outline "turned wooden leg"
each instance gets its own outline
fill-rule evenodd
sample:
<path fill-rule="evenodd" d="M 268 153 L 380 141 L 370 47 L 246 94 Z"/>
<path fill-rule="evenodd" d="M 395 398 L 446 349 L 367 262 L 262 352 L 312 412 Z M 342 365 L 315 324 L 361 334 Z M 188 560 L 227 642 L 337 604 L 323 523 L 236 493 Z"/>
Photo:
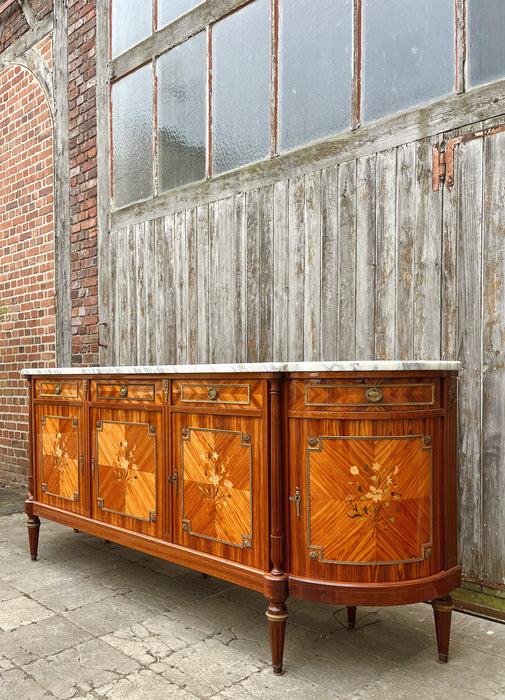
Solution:
<path fill-rule="evenodd" d="M 432 605 L 434 613 L 438 650 L 438 659 L 439 663 L 447 663 L 449 647 L 451 623 L 451 616 L 454 605 L 450 595 L 445 597 L 436 599 L 432 601 Z"/>
<path fill-rule="evenodd" d="M 282 668 L 285 637 L 287 614 L 287 609 L 283 601 L 275 601 L 271 600 L 267 610 L 266 615 L 269 621 L 269 626 L 271 649 L 273 671 L 275 675 L 283 675 L 283 670 Z"/>
<path fill-rule="evenodd" d="M 29 515 L 27 524 L 29 540 L 30 552 L 32 561 L 37 561 L 38 547 L 39 535 L 40 521 L 39 517 L 35 515 Z"/>
<path fill-rule="evenodd" d="M 355 629 L 356 621 L 356 613 L 357 609 L 356 606 L 347 606 L 347 620 L 348 618 L 347 629 L 349 630 L 353 630 Z"/>

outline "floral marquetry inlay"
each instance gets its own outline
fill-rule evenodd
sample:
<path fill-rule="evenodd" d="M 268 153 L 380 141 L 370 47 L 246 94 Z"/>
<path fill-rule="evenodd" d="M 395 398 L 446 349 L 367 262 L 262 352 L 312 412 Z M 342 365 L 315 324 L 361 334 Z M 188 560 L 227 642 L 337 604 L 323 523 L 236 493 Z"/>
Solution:
<path fill-rule="evenodd" d="M 398 465 L 390 465 L 373 462 L 370 467 L 367 463 L 361 467 L 354 465 L 350 467 L 350 475 L 356 480 L 347 482 L 354 490 L 347 498 L 349 505 L 348 517 L 366 523 L 371 530 L 372 537 L 375 537 L 378 531 L 387 529 L 396 522 L 396 514 L 401 513 L 401 507 L 399 503 L 401 495 L 397 490 L 397 485 L 399 469 Z"/>
<path fill-rule="evenodd" d="M 250 548 L 252 536 L 251 456 L 251 446 L 244 439 L 243 433 L 237 431 L 191 428 L 186 431 L 181 439 L 182 455 L 182 512 L 183 530 L 193 535 L 240 547 Z"/>
<path fill-rule="evenodd" d="M 432 486 L 432 448 L 425 443 L 424 436 L 350 437 L 325 436 L 319 438 L 317 447 L 307 449 L 308 531 L 309 555 L 312 559 L 330 563 L 394 563 L 423 560 L 432 540 L 431 492 Z"/>
<path fill-rule="evenodd" d="M 50 416 L 44 415 L 41 421 L 41 449 L 42 471 L 42 492 L 67 500 L 75 501 L 79 498 L 78 441 L 78 424 L 74 418 L 59 416 Z"/>
<path fill-rule="evenodd" d="M 157 454 L 156 436 L 150 429 L 148 424 L 104 420 L 98 422 L 96 432 L 96 449 L 98 460 L 96 487 L 96 497 L 99 508 L 109 512 L 151 522 L 156 521 L 156 476 Z"/>

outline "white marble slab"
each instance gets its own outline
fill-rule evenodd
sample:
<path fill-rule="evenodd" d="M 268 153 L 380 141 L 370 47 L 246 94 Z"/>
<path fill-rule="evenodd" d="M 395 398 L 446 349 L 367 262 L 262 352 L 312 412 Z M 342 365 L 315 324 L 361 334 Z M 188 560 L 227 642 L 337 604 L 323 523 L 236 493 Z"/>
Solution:
<path fill-rule="evenodd" d="M 451 361 L 417 361 L 411 360 L 394 361 L 381 361 L 367 360 L 363 361 L 294 362 L 248 363 L 216 364 L 147 366 L 84 367 L 56 368 L 27 368 L 22 370 L 21 374 L 26 377 L 33 376 L 70 375 L 96 375 L 105 374 L 109 375 L 160 374 L 188 374 L 249 373 L 272 373 L 305 372 L 309 373 L 328 372 L 370 372 L 385 371 L 389 372 L 406 371 L 417 371 L 460 370 L 461 362 Z"/>

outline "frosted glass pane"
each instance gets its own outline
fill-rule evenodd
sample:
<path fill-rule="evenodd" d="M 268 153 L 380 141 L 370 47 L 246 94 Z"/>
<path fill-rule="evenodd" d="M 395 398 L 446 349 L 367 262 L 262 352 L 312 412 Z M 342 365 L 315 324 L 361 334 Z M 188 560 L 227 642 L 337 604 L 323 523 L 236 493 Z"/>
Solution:
<path fill-rule="evenodd" d="M 455 74 L 455 19 L 454 0 L 382 0 L 365 0 L 363 7 L 363 120 L 369 121 L 416 106 L 425 104 L 448 95 L 454 90 Z"/>
<path fill-rule="evenodd" d="M 285 150 L 313 141 L 322 139 L 350 126 L 352 83 L 352 1 L 346 0 L 280 0 L 279 94 L 279 149 Z"/>
<path fill-rule="evenodd" d="M 470 87 L 490 82 L 505 77 L 505 0 L 467 0 L 468 24 L 468 80 Z"/>
<path fill-rule="evenodd" d="M 206 156 L 206 48 L 205 34 L 201 33 L 161 56 L 158 62 L 158 85 L 159 93 L 158 138 L 160 190 L 163 191 L 205 178 Z"/>
<path fill-rule="evenodd" d="M 217 23 L 213 29 L 212 115 L 212 152 L 213 172 L 217 173 L 232 169 L 258 160 L 270 154 L 270 0 L 257 0 Z"/>
<path fill-rule="evenodd" d="M 158 29 L 173 21 L 187 12 L 200 4 L 202 4 L 203 0 L 158 0 Z"/>
<path fill-rule="evenodd" d="M 149 36 L 152 32 L 152 23 L 153 13 L 152 0 L 111 0 L 112 48 L 112 58 L 117 56 Z"/>
<path fill-rule="evenodd" d="M 153 191 L 153 144 L 152 121 L 152 68 L 149 63 L 112 85 L 112 135 L 113 157 L 113 199 L 115 208 L 152 196 Z"/>

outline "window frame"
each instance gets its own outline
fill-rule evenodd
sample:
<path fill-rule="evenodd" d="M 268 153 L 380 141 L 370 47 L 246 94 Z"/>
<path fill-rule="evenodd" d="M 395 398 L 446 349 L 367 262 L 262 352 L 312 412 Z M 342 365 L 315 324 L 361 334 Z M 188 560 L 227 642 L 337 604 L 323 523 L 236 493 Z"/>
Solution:
<path fill-rule="evenodd" d="M 157 19 L 157 0 L 153 0 L 153 31 L 151 35 L 115 58 L 110 57 L 111 5 L 114 0 L 110 0 L 108 13 L 109 27 L 108 71 L 106 80 L 109 90 L 110 109 L 109 128 L 109 139 L 112 143 L 112 84 L 148 62 L 153 65 L 153 127 L 154 131 L 153 174 L 153 195 L 146 200 L 138 200 L 122 207 L 115 207 L 111 188 L 111 211 L 122 210 L 140 203 L 154 200 L 174 190 L 160 192 L 158 178 L 157 128 L 158 108 L 156 59 L 202 31 L 206 32 L 207 42 L 207 115 L 207 134 L 205 179 L 198 181 L 192 181 L 180 187 L 192 187 L 214 179 L 224 177 L 236 171 L 227 171 L 216 175 L 212 174 L 211 107 L 212 77 L 212 29 L 215 24 L 256 0 L 205 0 L 172 22 L 158 29 L 156 25 Z M 271 11 L 270 152 L 264 160 L 241 166 L 238 170 L 246 169 L 268 160 L 287 157 L 290 152 L 316 145 L 313 143 L 301 144 L 293 149 L 279 152 L 278 142 L 279 112 L 278 100 L 279 92 L 279 0 L 270 0 Z M 351 93 L 351 111 L 348 130 L 336 132 L 325 140 L 341 137 L 361 128 L 362 82 L 363 0 L 352 0 L 352 80 L 349 89 Z M 455 0 L 455 74 L 454 94 L 465 92 L 465 73 L 466 51 L 465 39 L 466 21 L 466 0 Z M 113 173 L 113 155 L 111 150 L 110 163 L 110 181 L 112 189 Z M 404 111 L 411 111 L 419 108 L 413 105 Z M 388 119 L 398 117 L 396 113 L 383 118 Z"/>

